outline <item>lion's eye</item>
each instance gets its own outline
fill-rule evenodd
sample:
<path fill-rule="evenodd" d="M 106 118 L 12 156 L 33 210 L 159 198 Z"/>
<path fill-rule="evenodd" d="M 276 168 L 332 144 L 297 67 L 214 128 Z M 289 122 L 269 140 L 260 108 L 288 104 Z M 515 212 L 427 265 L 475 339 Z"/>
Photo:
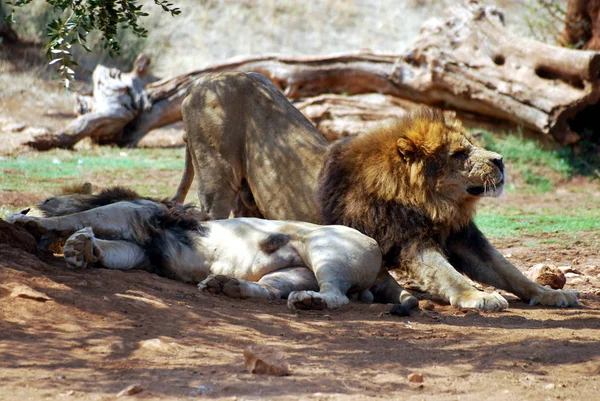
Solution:
<path fill-rule="evenodd" d="M 469 152 L 466 150 L 460 150 L 451 154 L 451 157 L 458 160 L 464 160 L 468 159 L 469 155 Z"/>

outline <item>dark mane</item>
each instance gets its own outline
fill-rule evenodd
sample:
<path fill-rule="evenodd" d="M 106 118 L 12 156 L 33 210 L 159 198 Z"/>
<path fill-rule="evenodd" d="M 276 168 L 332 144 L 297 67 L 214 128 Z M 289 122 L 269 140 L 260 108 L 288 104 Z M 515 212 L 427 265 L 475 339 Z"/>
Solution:
<path fill-rule="evenodd" d="M 137 203 L 141 201 L 150 201 L 155 202 L 160 206 L 149 220 L 140 219 L 137 223 L 141 229 L 142 234 L 137 240 L 140 246 L 144 248 L 151 264 L 145 269 L 159 275 L 177 279 L 174 274 L 164 267 L 169 265 L 164 261 L 169 249 L 194 247 L 194 237 L 208 235 L 208 230 L 202 223 L 202 215 L 193 204 L 181 204 L 169 199 L 157 199 L 140 196 L 137 192 L 121 187 L 113 187 L 104 190 L 90 199 L 85 203 L 89 209 L 119 202 L 130 202 Z"/>
<path fill-rule="evenodd" d="M 151 217 L 149 221 L 141 222 L 145 228 L 144 233 L 144 239 L 139 243 L 145 250 L 150 262 L 150 266 L 147 270 L 159 275 L 177 279 L 177 275 L 165 268 L 170 264 L 165 259 L 166 255 L 170 254 L 174 248 L 180 249 L 180 254 L 183 254 L 183 248 L 194 248 L 194 238 L 208 235 L 208 228 L 202 225 L 200 218 L 201 214 L 193 205 L 189 204 L 182 205 L 173 201 L 164 200 L 159 202 L 164 207 Z"/>
<path fill-rule="evenodd" d="M 361 169 L 360 165 L 356 165 L 357 160 L 349 160 L 343 157 L 344 151 L 347 145 L 352 139 L 348 138 L 331 145 L 321 173 L 317 194 L 321 207 L 324 224 L 339 224 L 351 227 L 377 240 L 380 246 L 386 267 L 397 267 L 404 260 L 411 259 L 423 243 L 434 236 L 433 224 L 424 211 L 418 208 L 400 204 L 395 200 L 385 200 L 370 195 L 360 184 L 357 169 Z"/>
<path fill-rule="evenodd" d="M 122 201 L 131 201 L 139 199 L 143 199 L 154 200 L 150 198 L 143 197 L 134 191 L 120 186 L 117 186 L 105 189 L 95 195 L 90 195 L 85 203 L 87 210 L 106 205 Z"/>
<path fill-rule="evenodd" d="M 459 127 L 459 122 L 450 117 L 446 118 L 439 109 L 422 108 L 412 112 L 390 124 L 383 126 L 363 135 L 338 141 L 329 147 L 320 174 L 317 189 L 317 196 L 324 224 L 341 224 L 354 228 L 376 240 L 379 244 L 387 267 L 398 267 L 403 260 L 412 260 L 419 248 L 428 243 L 443 247 L 445 239 L 451 230 L 469 222 L 472 214 L 472 209 L 460 206 L 452 199 L 438 192 L 436 184 L 438 176 L 443 173 L 438 155 L 446 147 L 449 140 L 448 132 Z"/>

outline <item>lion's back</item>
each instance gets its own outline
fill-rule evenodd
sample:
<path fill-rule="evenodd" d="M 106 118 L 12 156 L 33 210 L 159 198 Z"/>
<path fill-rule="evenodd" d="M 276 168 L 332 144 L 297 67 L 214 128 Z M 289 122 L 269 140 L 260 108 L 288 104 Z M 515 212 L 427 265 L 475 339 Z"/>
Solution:
<path fill-rule="evenodd" d="M 228 169 L 233 181 L 227 184 L 240 189 L 243 196 L 233 209 L 242 210 L 238 215 L 263 216 L 268 219 L 281 219 L 320 222 L 320 216 L 314 195 L 318 175 L 328 143 L 306 117 L 302 115 L 266 77 L 256 73 L 227 72 L 207 75 L 200 80 L 185 100 L 182 108 L 187 138 L 187 145 L 200 167 L 204 163 L 210 170 L 215 163 Z"/>

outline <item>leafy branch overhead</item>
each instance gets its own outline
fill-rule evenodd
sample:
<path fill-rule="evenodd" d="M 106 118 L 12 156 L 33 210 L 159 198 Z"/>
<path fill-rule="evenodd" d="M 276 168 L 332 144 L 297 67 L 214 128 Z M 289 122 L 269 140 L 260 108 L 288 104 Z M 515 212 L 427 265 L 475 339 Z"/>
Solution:
<path fill-rule="evenodd" d="M 137 0 L 45 0 L 57 12 L 58 17 L 48 24 L 47 29 L 48 42 L 45 47 L 47 57 L 51 59 L 50 64 L 57 64 L 59 72 L 64 80 L 67 87 L 74 77 L 73 66 L 77 65 L 72 56 L 71 49 L 72 45 L 79 45 L 88 51 L 91 49 L 86 45 L 87 35 L 91 32 L 97 30 L 102 34 L 102 47 L 108 51 L 110 56 L 120 53 L 120 46 L 117 35 L 119 29 L 130 29 L 137 37 L 146 37 L 148 32 L 140 23 L 140 18 L 148 15 L 143 9 L 142 5 Z M 181 14 L 181 10 L 167 0 L 154 0 L 155 4 L 173 16 Z M 34 0 L 17 0 L 5 2 L 13 8 L 12 17 L 14 14 L 14 8 L 26 6 Z"/>

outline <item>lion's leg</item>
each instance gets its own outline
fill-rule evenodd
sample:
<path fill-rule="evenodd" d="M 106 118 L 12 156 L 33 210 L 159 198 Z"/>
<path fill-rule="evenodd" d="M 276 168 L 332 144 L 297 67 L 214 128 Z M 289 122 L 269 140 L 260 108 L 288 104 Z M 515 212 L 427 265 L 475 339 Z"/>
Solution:
<path fill-rule="evenodd" d="M 119 202 L 64 216 L 44 218 L 20 214 L 12 215 L 7 221 L 11 223 L 20 225 L 30 231 L 40 234 L 47 232 L 55 233 L 58 237 L 66 237 L 86 227 L 92 227 L 96 235 L 127 240 L 133 240 L 140 229 L 140 225 L 147 221 L 160 210 L 158 205 L 151 201 L 140 201 L 136 202 Z"/>
<path fill-rule="evenodd" d="M 382 270 L 378 276 L 375 285 L 370 289 L 373 294 L 375 303 L 400 303 L 406 300 L 411 294 L 402 288 L 402 287 L 390 274 L 387 270 Z"/>
<path fill-rule="evenodd" d="M 191 153 L 188 146 L 186 146 L 185 153 L 185 160 L 184 171 L 179 185 L 176 193 L 172 200 L 179 203 L 183 203 L 192 184 L 194 176 L 194 168 Z"/>
<path fill-rule="evenodd" d="M 373 295 L 373 302 L 380 303 L 388 303 L 399 304 L 398 308 L 402 309 L 407 314 L 413 309 L 418 306 L 418 300 L 409 292 L 403 289 L 400 285 L 390 274 L 387 270 L 382 270 L 378 276 L 375 284 L 370 289 L 370 291 Z"/>
<path fill-rule="evenodd" d="M 201 282 L 198 286 L 201 291 L 207 291 L 212 293 L 225 295 L 234 298 L 252 298 L 275 299 L 287 298 L 290 293 L 294 291 L 311 290 L 318 290 L 318 284 L 312 271 L 304 267 L 291 267 L 269 273 L 262 277 L 258 282 L 254 282 L 223 275 L 211 275 Z"/>
<path fill-rule="evenodd" d="M 408 264 L 409 272 L 421 285 L 424 290 L 447 301 L 452 305 L 469 308 L 480 308 L 489 311 L 496 311 L 504 309 L 508 307 L 508 303 L 499 293 L 486 293 L 476 289 L 449 263 L 441 252 L 434 247 L 428 247 L 420 252 L 416 259 Z"/>
<path fill-rule="evenodd" d="M 532 281 L 526 277 L 513 265 L 500 254 L 489 242 L 472 222 L 471 225 L 461 232 L 455 234 L 448 240 L 447 245 L 450 261 L 459 271 L 463 272 L 473 280 L 513 293 L 520 298 L 533 304 L 564 307 L 578 305 L 577 297 L 578 293 L 574 291 L 550 289 Z"/>
<path fill-rule="evenodd" d="M 374 240 L 352 229 L 336 226 L 321 226 L 310 233 L 302 242 L 298 242 L 295 247 L 305 262 L 313 271 L 319 286 L 319 292 L 309 291 L 300 291 L 292 292 L 288 298 L 288 306 L 301 309 L 322 308 L 326 307 L 331 309 L 338 308 L 350 302 L 346 294 L 351 290 L 362 293 L 374 283 L 381 267 L 381 253 L 377 244 Z"/>
<path fill-rule="evenodd" d="M 92 264 L 96 264 L 110 269 L 125 270 L 144 267 L 149 263 L 148 257 L 143 249 L 137 245 L 131 242 L 122 240 L 105 240 L 96 238 L 91 227 L 87 227 L 76 232 L 66 240 L 64 248 L 64 259 L 69 268 L 84 268 Z"/>
<path fill-rule="evenodd" d="M 203 214 L 209 219 L 214 220 L 228 218 L 234 206 L 234 201 L 240 187 L 242 177 L 234 177 L 234 173 L 232 167 L 221 155 L 201 149 L 192 149 L 188 146 L 190 150 L 193 164 L 193 169 L 197 178 L 198 192 L 197 192 L 199 203 L 198 207 Z"/>

